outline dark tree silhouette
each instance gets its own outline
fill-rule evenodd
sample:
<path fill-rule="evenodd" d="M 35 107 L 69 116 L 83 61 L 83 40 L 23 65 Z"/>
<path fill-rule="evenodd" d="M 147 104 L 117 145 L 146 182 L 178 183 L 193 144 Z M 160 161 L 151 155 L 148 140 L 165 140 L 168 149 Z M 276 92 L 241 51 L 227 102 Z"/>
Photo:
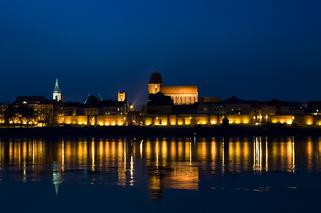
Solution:
<path fill-rule="evenodd" d="M 229 126 L 229 121 L 227 117 L 224 117 L 222 121 L 222 126 L 226 127 Z"/>
<path fill-rule="evenodd" d="M 191 119 L 191 124 L 192 126 L 196 126 L 197 124 L 197 120 L 194 118 Z"/>
<path fill-rule="evenodd" d="M 16 111 L 13 105 L 11 103 L 4 112 L 5 125 L 8 126 L 9 126 L 11 120 L 12 122 L 15 115 L 16 115 Z"/>
<path fill-rule="evenodd" d="M 20 120 L 21 125 L 22 123 L 22 118 L 26 119 L 27 127 L 29 127 L 30 123 L 31 122 L 34 117 L 35 119 L 36 114 L 34 109 L 32 107 L 25 105 L 20 105 L 17 109 L 17 115 L 18 113 Z"/>

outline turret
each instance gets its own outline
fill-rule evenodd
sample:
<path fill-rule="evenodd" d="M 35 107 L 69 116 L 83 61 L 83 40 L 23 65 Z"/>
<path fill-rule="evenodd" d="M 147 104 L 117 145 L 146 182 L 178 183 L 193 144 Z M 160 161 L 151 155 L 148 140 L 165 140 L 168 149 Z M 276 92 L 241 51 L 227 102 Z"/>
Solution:
<path fill-rule="evenodd" d="M 118 94 L 118 101 L 120 102 L 124 102 L 126 99 L 126 93 L 123 91 L 119 91 Z"/>
<path fill-rule="evenodd" d="M 160 92 L 161 88 L 162 83 L 163 84 L 162 78 L 160 73 L 152 73 L 150 80 L 148 84 L 148 94 L 155 94 L 159 92 Z"/>

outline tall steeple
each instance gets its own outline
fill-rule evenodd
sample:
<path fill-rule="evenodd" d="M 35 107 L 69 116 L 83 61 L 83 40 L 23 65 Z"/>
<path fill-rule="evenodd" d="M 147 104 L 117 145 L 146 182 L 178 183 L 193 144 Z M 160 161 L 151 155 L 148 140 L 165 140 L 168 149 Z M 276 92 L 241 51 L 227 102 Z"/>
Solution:
<path fill-rule="evenodd" d="M 57 79 L 56 78 L 55 87 L 54 91 L 57 92 L 61 92 L 59 86 L 59 80 Z"/>
<path fill-rule="evenodd" d="M 63 101 L 63 95 L 60 89 L 59 84 L 59 80 L 57 79 L 56 78 L 55 85 L 53 93 L 53 100 L 58 101 Z"/>

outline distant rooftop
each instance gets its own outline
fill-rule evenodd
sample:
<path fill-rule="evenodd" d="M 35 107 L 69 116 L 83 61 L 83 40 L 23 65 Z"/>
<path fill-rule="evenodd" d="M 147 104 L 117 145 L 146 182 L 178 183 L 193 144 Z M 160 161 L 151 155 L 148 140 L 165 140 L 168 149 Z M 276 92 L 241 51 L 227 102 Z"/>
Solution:
<path fill-rule="evenodd" d="M 100 101 L 101 103 L 102 99 L 100 95 L 99 94 L 97 95 L 88 95 L 84 103 L 84 104 L 89 105 L 97 105 Z"/>
<path fill-rule="evenodd" d="M 165 94 L 191 94 L 198 93 L 198 89 L 197 86 L 162 86 L 161 88 L 161 92 Z"/>
<path fill-rule="evenodd" d="M 45 96 L 20 96 L 16 97 L 15 103 L 20 104 L 24 103 L 33 104 L 45 103 L 49 102 L 46 98 Z"/>
<path fill-rule="evenodd" d="M 122 107 L 128 103 L 120 101 L 114 100 L 103 100 L 99 94 L 97 95 L 88 95 L 84 103 L 83 104 L 88 107 L 107 107 L 115 106 L 116 107 Z"/>

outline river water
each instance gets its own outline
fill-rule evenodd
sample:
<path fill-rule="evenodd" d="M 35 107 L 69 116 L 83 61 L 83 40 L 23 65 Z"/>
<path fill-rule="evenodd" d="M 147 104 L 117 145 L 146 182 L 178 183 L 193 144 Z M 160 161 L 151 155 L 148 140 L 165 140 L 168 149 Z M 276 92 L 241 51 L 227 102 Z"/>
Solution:
<path fill-rule="evenodd" d="M 321 194 L 321 137 L 246 137 L 178 138 L 174 137 L 136 138 L 80 138 L 76 136 L 72 138 L 18 138 L 0 139 L 0 193 L 1 211 L 6 212 L 151 212 L 257 212 L 286 212 L 319 211 L 319 198 Z"/>

